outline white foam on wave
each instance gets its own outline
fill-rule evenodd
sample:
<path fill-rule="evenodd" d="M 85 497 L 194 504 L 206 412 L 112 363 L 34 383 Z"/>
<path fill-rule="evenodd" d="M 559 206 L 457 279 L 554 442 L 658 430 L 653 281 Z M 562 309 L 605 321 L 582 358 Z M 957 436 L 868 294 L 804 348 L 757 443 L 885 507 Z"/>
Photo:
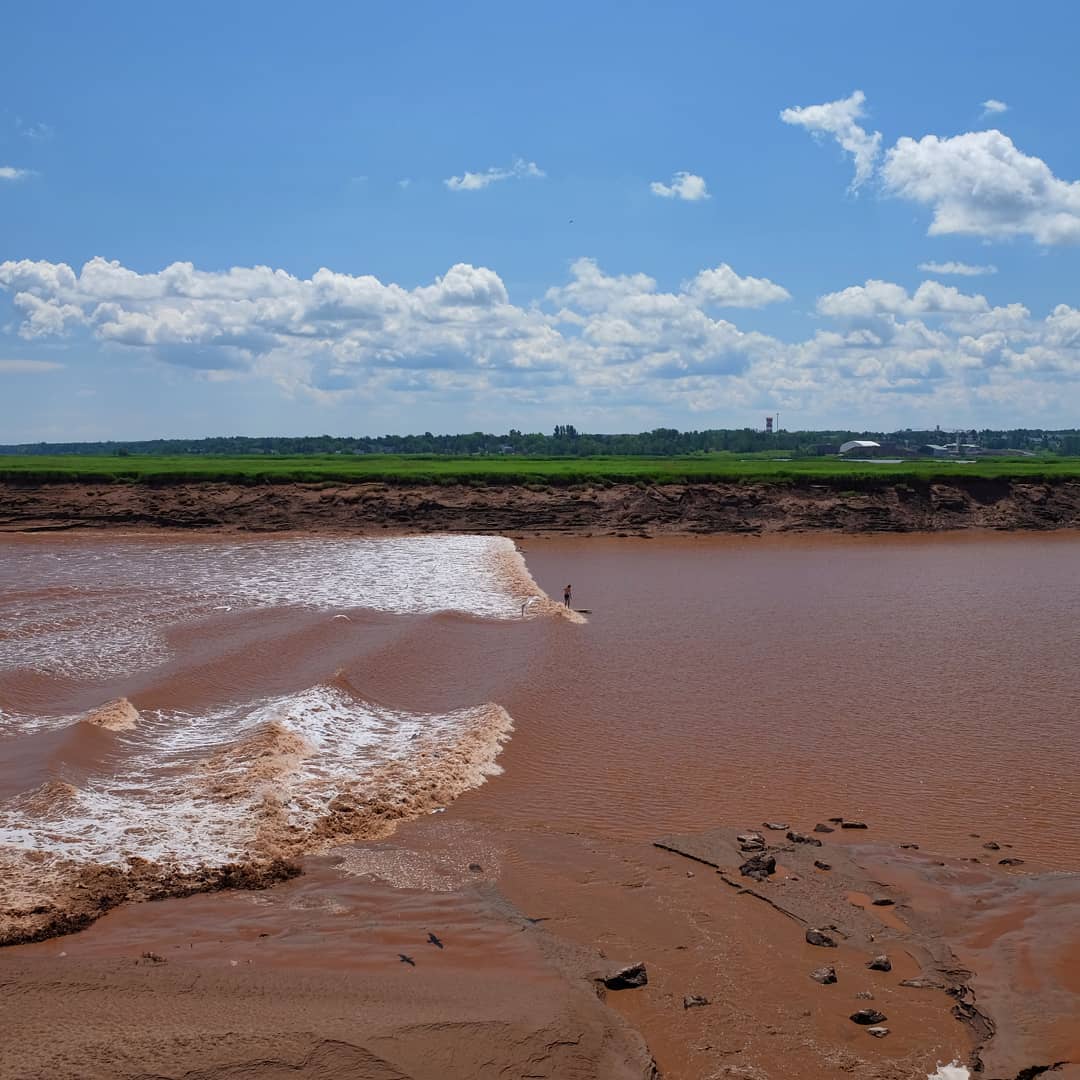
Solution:
<path fill-rule="evenodd" d="M 508 715 L 496 706 L 487 705 L 436 715 L 411 714 L 364 703 L 336 687 L 318 686 L 303 692 L 198 715 L 144 712 L 137 730 L 116 732 L 120 764 L 114 773 L 75 786 L 53 783 L 0 804 L 0 847 L 8 857 L 20 851 L 88 864 L 124 865 L 132 856 L 188 869 L 319 847 L 312 834 L 345 794 L 360 807 L 398 803 L 401 818 L 425 809 L 425 792 L 452 797 L 498 771 L 496 756 L 512 727 Z"/>
<path fill-rule="evenodd" d="M 971 1074 L 969 1070 L 964 1066 L 954 1061 L 953 1063 L 945 1065 L 939 1065 L 937 1069 L 934 1073 L 928 1075 L 927 1080 L 970 1080 Z"/>
<path fill-rule="evenodd" d="M 22 544 L 5 552 L 0 568 L 0 669 L 25 667 L 53 675 L 105 677 L 155 665 L 169 656 L 161 631 L 167 625 L 215 612 L 276 606 L 295 606 L 327 610 L 360 608 L 402 614 L 423 614 L 450 611 L 495 619 L 520 618 L 523 600 L 539 592 L 512 541 L 498 536 L 425 536 L 393 538 L 261 538 L 227 541 L 133 539 L 66 544 L 58 553 L 47 545 Z"/>

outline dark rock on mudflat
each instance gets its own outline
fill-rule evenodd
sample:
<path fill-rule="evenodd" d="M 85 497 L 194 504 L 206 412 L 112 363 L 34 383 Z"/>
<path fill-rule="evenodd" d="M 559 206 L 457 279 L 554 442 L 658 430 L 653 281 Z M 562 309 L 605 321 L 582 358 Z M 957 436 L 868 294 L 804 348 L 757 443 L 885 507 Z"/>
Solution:
<path fill-rule="evenodd" d="M 608 990 L 618 990 L 641 987 L 647 985 L 648 981 L 647 972 L 644 963 L 634 963 L 600 979 Z"/>
<path fill-rule="evenodd" d="M 812 830 L 817 833 L 821 833 L 825 834 L 834 832 L 835 830 L 832 826 L 821 823 L 817 823 Z"/>
<path fill-rule="evenodd" d="M 892 965 L 887 955 L 882 954 L 875 957 L 865 965 L 871 970 L 887 972 L 892 970 Z"/>
<path fill-rule="evenodd" d="M 872 900 L 872 906 L 886 907 L 887 906 L 894 906 L 895 901 L 890 898 L 884 897 L 880 897 Z"/>
<path fill-rule="evenodd" d="M 699 995 L 686 995 L 683 1000 L 683 1005 L 684 1009 L 706 1006 L 710 1004 L 709 998 Z"/>
<path fill-rule="evenodd" d="M 786 831 L 789 827 L 788 823 L 767 822 L 763 823 L 764 828 L 774 831 Z"/>
<path fill-rule="evenodd" d="M 794 843 L 808 844 L 814 846 L 821 846 L 821 841 L 815 838 L 793 831 L 788 831 L 786 834 L 787 839 Z"/>
<path fill-rule="evenodd" d="M 867 1028 L 868 1033 L 876 1038 L 884 1038 L 890 1034 L 890 1029 L 882 1026 L 872 1026 Z"/>
<path fill-rule="evenodd" d="M 823 947 L 837 947 L 837 942 L 829 935 L 818 929 L 811 928 L 806 930 L 805 935 L 806 942 L 812 945 Z"/>
<path fill-rule="evenodd" d="M 746 852 L 755 851 L 762 851 L 765 847 L 765 842 L 764 838 L 760 833 L 754 832 L 747 832 L 749 833 L 738 834 L 736 839 L 742 851 Z"/>
<path fill-rule="evenodd" d="M 864 830 L 868 828 L 867 824 L 861 821 L 849 821 L 845 820 L 841 822 L 841 829 L 860 829 Z"/>
<path fill-rule="evenodd" d="M 865 1000 L 873 1000 L 874 996 L 871 992 L 867 991 L 860 991 L 854 995 L 856 999 Z"/>
<path fill-rule="evenodd" d="M 1000 845 L 993 841 L 988 841 L 981 846 L 986 850 L 995 851 L 1000 850 Z"/>
<path fill-rule="evenodd" d="M 468 867 L 469 871 L 475 873 L 479 873 L 483 872 L 483 868 L 480 864 L 476 863 L 470 863 Z"/>
<path fill-rule="evenodd" d="M 818 870 L 828 871 L 832 869 L 831 864 L 828 863 L 821 860 L 814 860 L 813 864 Z"/>
<path fill-rule="evenodd" d="M 831 824 L 841 824 L 845 820 L 841 817 L 831 817 L 827 819 Z"/>
<path fill-rule="evenodd" d="M 999 860 L 999 865 L 1006 866 L 1014 866 L 1021 865 L 1025 862 L 1022 858 L 1012 857 L 1007 857 Z"/>
<path fill-rule="evenodd" d="M 830 966 L 824 966 L 813 970 L 810 974 L 810 978 L 824 985 L 833 984 L 837 982 L 837 975 L 834 967 Z"/>
<path fill-rule="evenodd" d="M 919 850 L 919 845 L 912 843 L 900 843 L 899 848 L 905 850 Z"/>
<path fill-rule="evenodd" d="M 763 881 L 769 876 L 775 873 L 776 861 L 772 855 L 758 854 L 743 863 L 739 868 L 742 875 L 758 881 Z"/>
<path fill-rule="evenodd" d="M 876 1025 L 884 1022 L 887 1018 L 884 1014 L 874 1009 L 863 1009 L 851 1014 L 850 1018 L 854 1023 L 862 1025 Z"/>

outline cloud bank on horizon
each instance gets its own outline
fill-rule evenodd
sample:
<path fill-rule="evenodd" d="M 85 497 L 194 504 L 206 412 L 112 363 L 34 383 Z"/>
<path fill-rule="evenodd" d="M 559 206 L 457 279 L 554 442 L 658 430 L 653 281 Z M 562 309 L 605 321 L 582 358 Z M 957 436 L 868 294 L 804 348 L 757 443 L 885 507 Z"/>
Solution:
<path fill-rule="evenodd" d="M 387 398 L 406 406 L 434 398 L 450 401 L 495 394 L 506 408 L 546 402 L 602 401 L 628 406 L 645 398 L 692 414 L 710 414 L 735 403 L 750 411 L 771 400 L 851 410 L 882 407 L 895 395 L 932 395 L 940 408 L 981 399 L 993 405 L 1023 392 L 1060 394 L 1060 380 L 1080 379 L 1080 309 L 1062 303 L 1040 318 L 1020 303 L 994 306 L 984 296 L 928 279 L 911 292 L 899 284 L 874 279 L 817 297 L 816 312 L 829 325 L 794 343 L 735 324 L 725 313 L 786 303 L 791 297 L 783 286 L 766 278 L 740 275 L 726 263 L 700 271 L 674 291 L 662 291 L 648 274 L 610 275 L 589 257 L 573 262 L 568 280 L 549 287 L 541 304 L 516 304 L 496 271 L 461 263 L 415 289 L 322 268 L 307 279 L 261 265 L 206 272 L 177 262 L 158 272 L 144 273 L 95 257 L 77 271 L 63 263 L 23 260 L 0 263 L 0 285 L 11 292 L 20 317 L 18 333 L 27 342 L 59 338 L 89 341 L 218 380 L 268 378 L 288 393 L 322 400 Z"/>

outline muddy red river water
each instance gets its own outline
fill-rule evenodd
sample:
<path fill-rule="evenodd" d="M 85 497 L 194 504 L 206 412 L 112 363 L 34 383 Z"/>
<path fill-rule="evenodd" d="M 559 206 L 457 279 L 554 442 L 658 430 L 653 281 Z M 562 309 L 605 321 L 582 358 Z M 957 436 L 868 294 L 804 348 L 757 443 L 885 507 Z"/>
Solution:
<path fill-rule="evenodd" d="M 977 1039 L 949 1015 L 950 1000 L 898 995 L 889 1037 L 876 1042 L 845 1019 L 858 1000 L 819 1020 L 821 987 L 805 978 L 806 944 L 779 944 L 784 918 L 739 904 L 651 841 L 723 824 L 751 828 L 776 820 L 806 831 L 834 816 L 869 826 L 822 833 L 831 848 L 877 845 L 856 853 L 877 883 L 903 892 L 909 907 L 879 916 L 884 934 L 901 934 L 912 918 L 935 926 L 989 1011 L 1010 1014 L 983 1058 L 992 1077 L 1080 1059 L 1080 664 L 1080 535 L 612 539 L 483 539 L 69 535 L 0 537 L 0 902 L 10 941 L 32 939 L 93 873 L 121 871 L 134 858 L 185 876 L 216 866 L 329 856 L 369 883 L 339 901 L 371 912 L 382 888 L 406 889 L 410 920 L 429 891 L 477 887 L 439 851 L 452 849 L 526 916 L 542 913 L 575 948 L 665 951 L 657 991 L 609 1000 L 644 1037 L 664 1075 L 925 1077 L 953 1057 L 961 1063 Z M 190 937 L 222 897 L 123 907 L 78 936 L 4 950 L 22 962 L 64 951 L 101 964 L 122 939 L 163 944 L 160 910 Z M 722 913 L 728 936 L 709 931 L 713 957 L 745 972 L 721 1014 L 678 1004 L 715 966 L 687 958 L 685 940 Z M 541 954 L 494 934 L 502 970 Z M 329 862 L 308 873 L 309 882 L 344 880 Z M 580 618 L 558 610 L 567 582 Z M 235 958 L 256 957 L 250 925 Z M 871 891 L 854 891 L 852 905 L 872 913 Z M 817 1049 L 793 1072 L 790 1056 L 811 1043 Z M 461 918 L 479 919 L 476 898 L 460 901 Z M 772 967 L 755 973 L 750 941 Z M 916 959 L 905 959 L 903 977 L 919 975 Z"/>

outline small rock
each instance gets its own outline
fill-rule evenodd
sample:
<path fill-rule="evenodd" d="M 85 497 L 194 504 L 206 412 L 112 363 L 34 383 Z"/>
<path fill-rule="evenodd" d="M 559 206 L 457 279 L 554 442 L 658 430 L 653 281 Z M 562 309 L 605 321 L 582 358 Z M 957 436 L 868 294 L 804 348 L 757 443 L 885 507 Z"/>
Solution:
<path fill-rule="evenodd" d="M 943 983 L 937 980 L 930 978 L 921 977 L 913 979 L 903 980 L 898 985 L 905 987 L 923 989 L 939 989 L 943 988 Z"/>
<path fill-rule="evenodd" d="M 788 831 L 786 834 L 787 839 L 794 843 L 808 844 L 814 846 L 822 846 L 822 842 L 816 838 L 792 831 Z"/>
<path fill-rule="evenodd" d="M 647 985 L 648 979 L 645 964 L 639 962 L 625 967 L 601 979 L 606 989 L 619 990 L 631 988 L 637 988 Z"/>
<path fill-rule="evenodd" d="M 756 854 L 740 866 L 740 873 L 757 881 L 763 881 L 769 876 L 775 873 L 776 861 L 772 855 Z"/>
<path fill-rule="evenodd" d="M 873 1000 L 874 996 L 871 992 L 867 991 L 860 991 L 854 995 L 856 999 L 867 1000 Z"/>
<path fill-rule="evenodd" d="M 850 1018 L 854 1023 L 862 1025 L 876 1025 L 884 1022 L 887 1018 L 884 1014 L 874 1009 L 863 1009 L 851 1014 Z"/>
<path fill-rule="evenodd" d="M 789 881 L 795 883 L 799 882 L 801 879 L 798 875 L 790 874 L 787 879 Z"/>
<path fill-rule="evenodd" d="M 999 865 L 1006 866 L 1014 866 L 1021 865 L 1025 862 L 1022 858 L 1012 857 L 1007 857 L 999 860 Z"/>
<path fill-rule="evenodd" d="M 141 958 L 148 960 L 156 964 L 162 964 L 167 962 L 165 957 L 153 952 L 148 951 L 141 953 Z"/>
<path fill-rule="evenodd" d="M 867 824 L 861 821 L 849 821 L 845 820 L 841 822 L 841 829 L 859 829 L 864 830 L 868 828 Z"/>
<path fill-rule="evenodd" d="M 786 831 L 789 827 L 788 823 L 768 822 L 764 822 L 763 825 L 766 829 L 774 831 Z"/>
<path fill-rule="evenodd" d="M 832 984 L 837 982 L 837 975 L 834 967 L 830 966 L 825 966 L 816 969 L 810 973 L 810 977 L 814 980 L 824 985 Z"/>
<path fill-rule="evenodd" d="M 831 864 L 828 863 L 821 860 L 815 860 L 813 864 L 817 869 L 825 871 L 831 870 Z"/>
<path fill-rule="evenodd" d="M 755 850 L 763 850 L 765 846 L 765 842 L 764 838 L 760 833 L 754 832 L 749 832 L 737 835 L 737 840 L 740 846 L 744 851 Z"/>
<path fill-rule="evenodd" d="M 878 971 L 887 972 L 892 970 L 891 962 L 886 954 L 882 954 L 875 957 L 870 961 L 866 965 L 868 969 Z"/>
<path fill-rule="evenodd" d="M 876 1038 L 884 1038 L 890 1034 L 890 1029 L 882 1026 L 872 1026 L 867 1028 L 868 1033 Z"/>
<path fill-rule="evenodd" d="M 693 878 L 695 875 L 693 871 L 686 871 L 686 877 L 689 878 Z"/>
<path fill-rule="evenodd" d="M 811 928 L 806 930 L 805 935 L 806 942 L 812 945 L 823 947 L 837 947 L 836 941 L 829 935 L 818 929 Z"/>
<path fill-rule="evenodd" d="M 483 868 L 480 864 L 476 863 L 470 863 L 468 867 L 469 871 L 475 873 L 479 873 L 483 872 Z"/>
<path fill-rule="evenodd" d="M 831 817 L 827 819 L 830 823 L 835 824 L 842 824 L 844 819 L 841 817 Z"/>
<path fill-rule="evenodd" d="M 900 849 L 909 850 L 919 850 L 919 845 L 912 843 L 902 843 L 899 845 Z"/>
<path fill-rule="evenodd" d="M 890 898 L 884 897 L 880 897 L 872 900 L 872 906 L 886 907 L 887 906 L 894 906 L 895 901 Z"/>
<path fill-rule="evenodd" d="M 817 823 L 812 830 L 817 833 L 833 833 L 835 830 L 832 826 L 821 823 Z"/>
<path fill-rule="evenodd" d="M 706 1006 L 710 1004 L 709 998 L 699 995 L 686 995 L 683 1000 L 683 1006 L 685 1010 L 689 1008 Z"/>
<path fill-rule="evenodd" d="M 980 834 L 975 833 L 971 833 L 968 835 L 972 838 L 980 838 Z"/>
<path fill-rule="evenodd" d="M 1000 845 L 993 841 L 988 841 L 982 845 L 983 849 L 994 851 L 1000 850 Z"/>

